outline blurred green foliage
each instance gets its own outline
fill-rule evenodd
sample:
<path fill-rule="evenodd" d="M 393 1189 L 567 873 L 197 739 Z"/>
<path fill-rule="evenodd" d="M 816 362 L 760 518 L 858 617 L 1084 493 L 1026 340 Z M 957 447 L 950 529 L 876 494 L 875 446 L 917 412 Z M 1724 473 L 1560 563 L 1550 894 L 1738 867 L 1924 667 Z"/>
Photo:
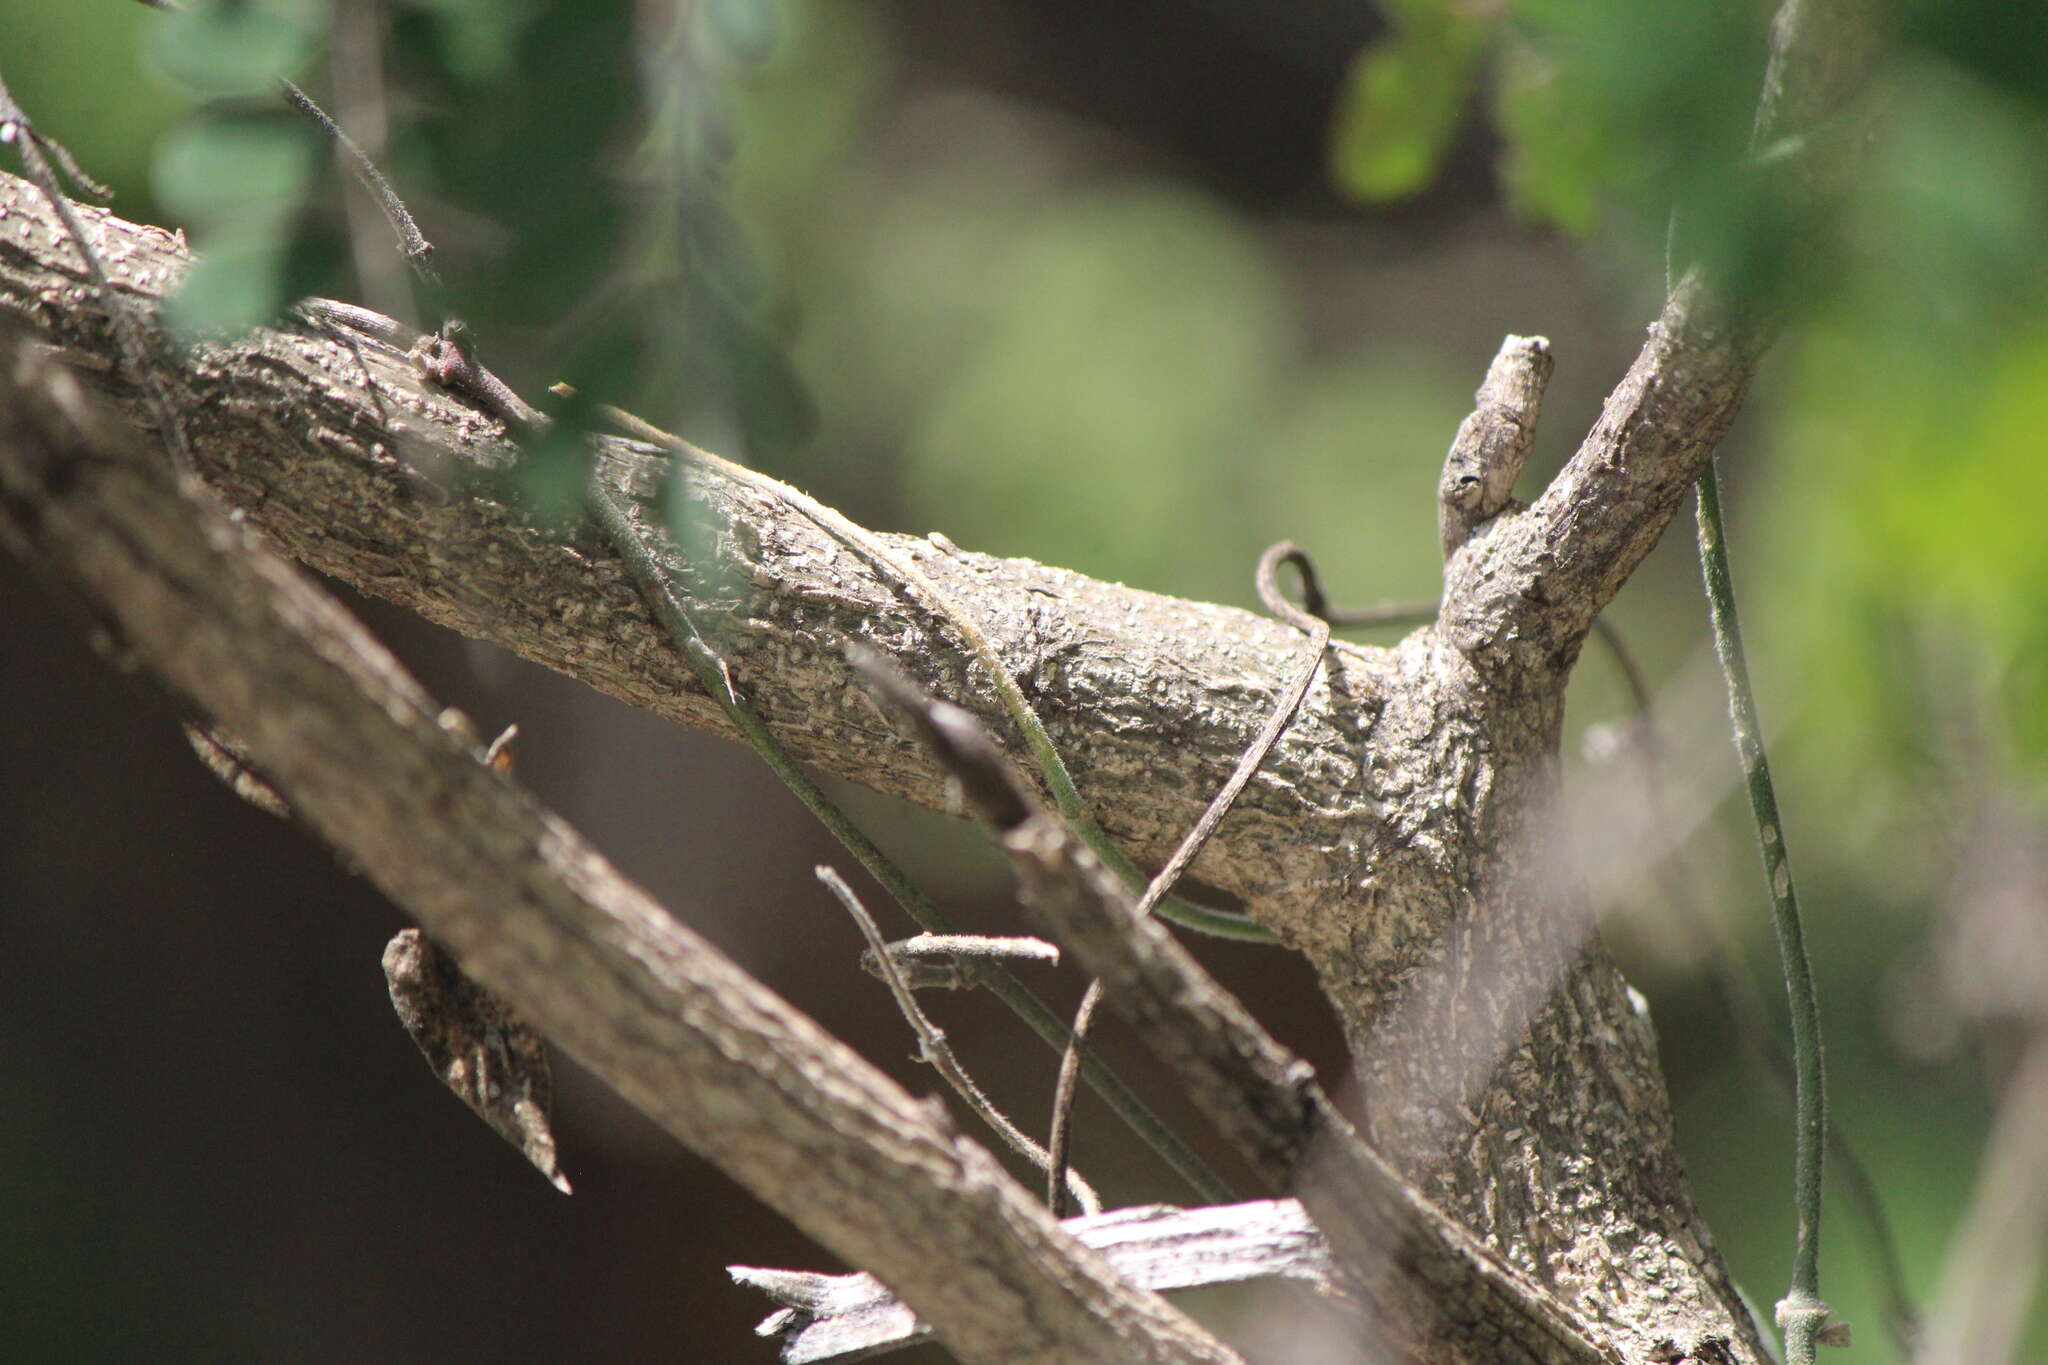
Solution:
<path fill-rule="evenodd" d="M 0 9 L 8 86 L 42 131 L 64 143 L 95 178 L 114 189 L 117 209 L 128 217 L 150 219 L 160 212 L 149 190 L 149 167 L 154 140 L 185 115 L 195 101 L 191 95 L 154 76 L 140 54 L 145 43 L 154 43 L 162 17 L 137 4 L 50 5 L 28 0 L 8 0 Z"/>
<path fill-rule="evenodd" d="M 1239 443 L 1255 439 L 1254 406 L 1272 378 L 1280 342 L 1275 290 L 1253 241 L 1223 215 L 1169 191 L 1139 189 L 1065 202 L 1057 212 L 1013 224 L 1009 243 L 977 264 L 976 293 L 953 298 L 982 318 L 945 370 L 927 376 L 935 391 L 906 455 L 915 515 L 937 524 L 941 518 L 997 552 L 1028 548 L 1018 533 L 1056 522 L 1090 569 L 1152 582 L 1181 554 L 1180 538 L 1209 539 L 1206 486 L 1225 474 Z M 1158 402 L 1132 402 L 1132 394 L 1150 394 Z"/>
<path fill-rule="evenodd" d="M 269 93 L 279 79 L 298 79 L 318 55 L 327 19 L 326 6 L 319 0 L 199 0 L 168 13 L 153 31 L 151 49 L 158 71 L 194 96 L 207 98 L 246 97 Z"/>
<path fill-rule="evenodd" d="M 1359 54 L 1340 97 L 1332 132 L 1332 166 L 1338 184 L 1364 202 L 1384 202 L 1414 194 L 1431 182 L 1460 124 L 1486 34 L 1485 26 L 1462 7 L 1415 1 L 1388 7 L 1394 16 L 1395 32 Z"/>
<path fill-rule="evenodd" d="M 1405 0 L 1388 8 L 1393 31 L 1365 52 L 1335 116 L 1331 140 L 1340 183 L 1370 202 L 1420 193 L 1453 143 L 1447 131 L 1491 81 L 1504 186 L 1518 211 L 1585 236 L 1600 226 L 1602 205 L 1654 236 L 1675 213 L 1674 266 L 1703 261 L 1726 288 L 1799 313 L 1771 407 L 1770 499 L 1802 514 L 1774 516 L 1759 567 L 1798 590 L 1772 595 L 1768 626 L 1796 668 L 1841 679 L 1810 716 L 1848 753 L 1883 719 L 1901 635 L 1977 651 L 2033 771 L 2048 752 L 2048 536 L 2009 510 L 2041 495 L 2048 400 L 2040 321 L 2048 285 L 2047 21 L 2038 8 L 1980 1 L 1902 6 L 1899 49 L 1843 123 L 1784 149 L 1789 158 L 1857 158 L 1853 189 L 1832 222 L 1794 221 L 1746 152 L 1764 61 L 1764 27 L 1753 11 L 1703 0 L 1645 6 L 1614 0 L 1521 0 L 1483 13 L 1446 0 Z M 1904 709 L 1925 716 L 1924 697 Z"/>
<path fill-rule="evenodd" d="M 1721 200 L 1735 183 L 1756 105 L 1764 29 L 1750 10 L 1700 0 L 1641 6 L 1621 0 L 1524 0 L 1482 8 L 1448 0 L 1401 0 L 1387 6 L 1392 31 L 1361 54 L 1333 120 L 1333 159 L 1339 184 L 1365 202 L 1385 202 L 1419 193 L 1430 184 L 1484 88 L 1490 88 L 1513 204 L 1530 217 L 1584 234 L 1595 226 L 1590 202 L 1598 196 L 1660 219 L 1673 207 L 1695 198 Z"/>
<path fill-rule="evenodd" d="M 756 309 L 762 300 L 749 248 L 720 194 L 734 145 L 727 96 L 732 73 L 770 57 L 782 31 L 776 0 L 726 0 L 697 10 L 697 22 L 648 44 L 627 1 L 484 6 L 452 0 L 397 0 L 387 12 L 389 136 L 367 151 L 386 168 L 437 247 L 437 278 L 415 282 L 412 315 L 422 326 L 458 314 L 491 339 L 493 362 L 518 368 L 521 352 L 546 353 L 551 379 L 569 382 L 590 399 L 622 403 L 772 461 L 802 442 L 812 423 L 808 397 Z M 318 0 L 200 0 L 165 18 L 148 46 L 154 68 L 171 84 L 210 103 L 157 153 L 158 197 L 190 227 L 201 257 L 170 313 L 185 331 L 231 330 L 269 319 L 306 292 L 345 293 L 350 251 L 335 210 L 346 172 L 336 157 L 278 110 L 277 81 L 325 64 L 329 10 Z M 576 473 L 542 457 L 525 466 L 531 499 L 556 509 Z M 306 75 L 315 98 L 340 111 L 362 95 Z M 640 86 L 626 76 L 642 64 L 667 75 Z"/>
<path fill-rule="evenodd" d="M 1840 684 L 1821 719 L 1843 768 L 1896 789 L 1926 779 L 1929 741 L 1945 710 L 1965 703 L 1925 694 L 1902 659 L 1960 650 L 1988 692 L 1967 705 L 1989 705 L 2017 746 L 2012 758 L 2037 783 L 2048 766 L 2048 538 L 2024 511 L 2048 494 L 2048 329 L 2048 147 L 2039 110 L 1952 67 L 1924 60 L 1901 73 L 1846 219 L 1844 278 L 1787 348 L 1784 403 L 1775 410 L 1770 496 L 1800 496 L 1814 511 L 1803 529 L 1772 523 L 1763 563 L 1789 585 L 1771 639 L 1800 667 L 1826 662 Z M 1858 738 L 1875 732 L 1901 740 L 1869 753 Z"/>

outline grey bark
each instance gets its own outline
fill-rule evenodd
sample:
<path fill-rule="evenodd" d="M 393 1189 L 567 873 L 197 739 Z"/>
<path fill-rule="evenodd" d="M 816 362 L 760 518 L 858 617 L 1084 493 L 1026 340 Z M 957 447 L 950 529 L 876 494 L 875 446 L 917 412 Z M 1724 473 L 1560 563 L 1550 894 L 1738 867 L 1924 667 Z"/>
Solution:
<path fill-rule="evenodd" d="M 1466 1229 L 1422 1197 L 1332 1105 L 1309 1066 L 1276 1042 L 1154 919 L 1133 917 L 1128 896 L 1065 825 L 1040 812 L 1005 830 L 1002 841 L 1020 883 L 1023 902 L 1054 925 L 1148 1046 L 1188 1088 L 1194 1104 L 1232 1140 L 1270 1191 L 1296 1190 L 1329 1243 L 1345 1282 L 1372 1309 L 1363 1331 L 1374 1346 L 1405 1361 L 1448 1362 L 1500 1359 L 1503 1340 L 1515 1343 L 1511 1358 L 1533 1365 L 1587 1365 L 1609 1358 L 1579 1312 L 1472 1238 Z"/>
<path fill-rule="evenodd" d="M 1453 438 L 1438 487 L 1440 540 L 1447 560 L 1482 525 L 1510 509 L 1514 487 L 1533 448 L 1543 393 L 1555 364 L 1546 338 L 1507 337 L 1475 395 L 1474 407 Z"/>
<path fill-rule="evenodd" d="M 1649 1031 L 1604 952 L 1544 823 L 1555 804 L 1555 748 L 1564 684 L 1586 627 L 1650 545 L 1735 409 L 1752 351 L 1722 336 L 1689 286 L 1681 289 L 1587 446 L 1529 511 L 1496 518 L 1451 560 L 1442 620 L 1389 650 L 1337 646 L 1296 720 L 1195 869 L 1311 958 L 1352 1042 L 1369 1139 L 1478 1236 L 1637 1356 L 1668 1341 L 1692 1353 L 1746 1358 L 1754 1340 L 1683 1184 Z M 498 425 L 426 386 L 397 349 L 297 324 L 194 350 L 171 374 L 205 477 L 291 557 L 687 724 L 724 727 L 607 548 L 552 540 L 478 485 L 514 458 Z M 1162 860 L 1258 728 L 1299 644 L 1290 628 L 1240 611 L 1170 599 L 1030 563 L 963 553 L 939 538 L 889 541 L 967 606 L 1024 681 L 1102 823 L 1141 859 Z M 698 542 L 672 560 L 676 579 L 724 629 L 716 642 L 751 700 L 800 758 L 882 790 L 942 806 L 945 779 L 848 678 L 841 649 L 861 639 L 890 654 L 926 691 L 967 706 L 1011 740 L 945 625 L 773 494 L 699 467 L 681 497 Z M 0 184 L 0 306 L 149 420 L 117 368 L 106 314 L 34 191 Z M 174 237 L 86 212 L 110 274 L 152 307 L 186 263 Z M 646 496 L 663 469 L 642 447 L 606 442 L 611 470 Z"/>
<path fill-rule="evenodd" d="M 1235 1364 L 1240 1358 L 1155 1295 L 1134 1288 L 1078 1243 L 978 1145 L 955 1134 L 944 1111 L 912 1097 L 681 924 L 442 723 L 438 707 L 352 617 L 208 493 L 88 430 L 59 375 L 14 383 L 12 348 L 0 367 L 0 539 L 87 600 L 129 653 L 214 719 L 231 717 L 248 753 L 298 813 L 410 912 L 477 977 L 669 1131 L 841 1255 L 878 1273 L 967 1361 L 1072 1365 L 1103 1361 Z"/>
<path fill-rule="evenodd" d="M 1195 869 L 1309 958 L 1343 1023 L 1359 1078 L 1362 1132 L 1382 1156 L 1627 1360 L 1759 1360 L 1758 1340 L 1686 1191 L 1648 1023 L 1594 935 L 1585 898 L 1552 830 L 1564 687 L 1590 625 L 1656 541 L 1736 412 L 1768 331 L 1724 314 L 1700 278 L 1684 278 L 1578 453 L 1529 508 L 1497 515 L 1451 555 L 1440 619 L 1389 650 L 1336 646 L 1301 712 Z M 687 724 L 725 728 L 606 547 L 550 539 L 479 482 L 513 458 L 495 422 L 426 387 L 397 349 L 295 324 L 189 352 L 169 374 L 201 472 L 283 551 L 324 572 Z M 1299 639 L 1282 624 L 905 536 L 888 540 L 971 611 L 1035 701 L 1101 823 L 1141 859 L 1159 861 L 1196 817 L 1270 707 Z M 889 653 L 926 691 L 968 707 L 1012 741 L 948 627 L 773 492 L 698 465 L 679 496 L 693 532 L 671 562 L 750 699 L 802 759 L 880 790 L 942 806 L 943 776 L 846 678 L 843 645 L 862 639 Z M 0 310 L 116 396 L 140 427 L 153 425 L 78 257 L 32 189 L 0 181 Z M 1853 5 L 1795 0 L 1780 14 L 1759 129 L 1778 137 L 1835 110 L 1868 56 Z M 86 211 L 86 222 L 119 289 L 151 310 L 187 264 L 175 237 Z M 486 985 L 520 955 L 520 935 L 477 927 L 451 944 Z M 646 447 L 603 442 L 607 471 L 645 498 L 665 472 Z M 317 791 L 349 753 L 296 753 Z M 885 1248 L 862 1260 L 915 1302 Z M 627 1094 L 658 1111 L 676 1100 L 628 1082 Z M 765 1195 L 802 1172 L 757 1171 Z M 1514 1359 L 1530 1348 L 1505 1337 L 1486 1359 Z M 584 948 L 612 970 L 616 944 Z M 559 1021 L 508 989 L 544 1027 Z"/>

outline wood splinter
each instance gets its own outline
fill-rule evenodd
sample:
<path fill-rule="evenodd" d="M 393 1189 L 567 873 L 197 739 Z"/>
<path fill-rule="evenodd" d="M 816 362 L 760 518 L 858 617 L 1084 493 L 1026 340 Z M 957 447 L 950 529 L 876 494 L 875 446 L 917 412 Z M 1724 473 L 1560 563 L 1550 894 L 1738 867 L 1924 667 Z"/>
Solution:
<path fill-rule="evenodd" d="M 1063 1226 L 1136 1285 L 1166 1291 L 1262 1279 L 1292 1279 L 1338 1299 L 1347 1294 L 1320 1233 L 1296 1200 L 1285 1199 L 1187 1209 L 1164 1205 L 1147 1205 L 1063 1220 Z M 865 1273 L 836 1275 L 729 1265 L 734 1282 L 764 1292 L 782 1306 L 756 1326 L 757 1335 L 780 1338 L 783 1365 L 858 1359 L 907 1347 L 929 1338 L 929 1329 L 879 1281 Z"/>

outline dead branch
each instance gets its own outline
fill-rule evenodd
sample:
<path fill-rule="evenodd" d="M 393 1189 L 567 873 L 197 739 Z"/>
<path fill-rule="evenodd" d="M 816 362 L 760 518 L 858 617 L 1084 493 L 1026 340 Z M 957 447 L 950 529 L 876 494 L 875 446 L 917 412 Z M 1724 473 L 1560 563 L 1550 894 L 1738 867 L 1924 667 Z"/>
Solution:
<path fill-rule="evenodd" d="M 1301 1281 L 1332 1297 L 1346 1293 L 1334 1273 L 1321 1235 L 1296 1200 L 1275 1200 L 1193 1209 L 1151 1204 L 1067 1219 L 1061 1224 L 1087 1247 L 1099 1251 L 1116 1271 L 1141 1288 L 1160 1291 L 1274 1278 Z M 863 1358 L 914 1344 L 930 1332 L 907 1307 L 870 1274 L 831 1275 L 731 1265 L 728 1269 L 735 1282 L 760 1290 L 784 1306 L 756 1327 L 759 1335 L 780 1337 L 785 1365 Z"/>

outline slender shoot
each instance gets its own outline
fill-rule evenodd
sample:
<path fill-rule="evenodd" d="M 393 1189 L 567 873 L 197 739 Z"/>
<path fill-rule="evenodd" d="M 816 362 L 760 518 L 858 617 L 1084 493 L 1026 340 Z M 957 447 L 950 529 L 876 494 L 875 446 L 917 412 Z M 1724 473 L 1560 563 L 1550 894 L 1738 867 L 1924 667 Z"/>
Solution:
<path fill-rule="evenodd" d="M 673 642 L 749 744 L 790 790 L 921 927 L 933 933 L 953 933 L 951 921 L 844 813 L 798 765 L 733 685 L 728 669 L 697 630 L 615 490 L 594 479 L 590 503 L 594 516 Z M 1228 1185 L 1105 1064 L 1091 1056 L 1083 1066 L 1088 1081 L 1122 1121 L 1208 1202 L 1227 1203 L 1234 1197 Z M 1057 1014 L 1011 973 L 993 964 L 981 968 L 983 983 L 1037 1035 L 1055 1050 L 1064 1049 L 1069 1031 Z"/>
<path fill-rule="evenodd" d="M 1241 756 L 1231 775 L 1157 875 L 1149 882 L 1132 913 L 1139 919 L 1151 914 L 1200 852 L 1300 708 L 1330 641 L 1330 625 L 1321 613 L 1326 605 L 1307 553 L 1290 541 L 1271 546 L 1261 558 L 1256 575 L 1259 594 L 1270 611 L 1308 635 L 1308 642 L 1265 725 Z M 1082 1052 L 1103 992 L 1100 979 L 1091 982 L 1077 1011 L 1058 1075 L 1049 1140 L 1048 1201 L 1056 1216 L 1060 1215 L 1060 1188 L 1070 1143 L 1071 1115 Z M 1302 577 L 1309 608 L 1306 612 L 1288 601 L 1277 586 L 1277 570 L 1281 563 L 1294 563 Z"/>
<path fill-rule="evenodd" d="M 1788 1365 L 1812 1365 L 1816 1344 L 1827 1336 L 1839 1337 L 1841 1325 L 1829 1323 L 1830 1311 L 1819 1295 L 1819 1256 L 1824 1154 L 1827 1125 L 1819 1011 L 1784 837 L 1741 638 L 1720 504 L 1717 466 L 1711 461 L 1697 483 L 1698 541 L 1718 653 L 1728 688 L 1733 734 L 1757 828 L 1789 1001 L 1795 1072 L 1795 1190 L 1798 1230 L 1790 1289 L 1777 1308 L 1776 1319 L 1784 1333 Z"/>
<path fill-rule="evenodd" d="M 869 912 L 839 874 L 828 865 L 816 866 L 815 875 L 848 911 L 868 943 L 868 955 L 876 961 L 897 1005 L 919 1042 L 919 1059 L 933 1066 L 963 1100 L 1008 1146 L 1044 1172 L 1051 1169 L 1049 1154 L 1003 1114 L 979 1088 L 952 1051 L 943 1032 L 923 1012 Z M 1100 1213 L 1102 1205 L 1092 1186 L 1071 1168 L 1064 1173 L 1067 1190 L 1084 1214 Z"/>

